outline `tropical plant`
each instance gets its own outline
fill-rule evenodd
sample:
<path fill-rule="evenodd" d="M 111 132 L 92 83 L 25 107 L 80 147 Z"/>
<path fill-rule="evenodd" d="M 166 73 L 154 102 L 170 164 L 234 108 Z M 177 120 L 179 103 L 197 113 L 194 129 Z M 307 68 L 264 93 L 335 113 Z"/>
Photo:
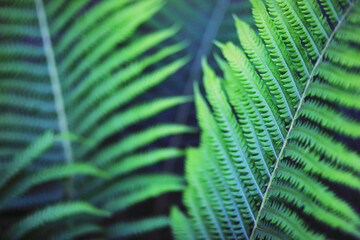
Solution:
<path fill-rule="evenodd" d="M 168 60 L 170 56 L 182 50 L 186 46 L 182 43 L 172 45 L 164 44 L 160 50 L 153 50 L 175 34 L 177 29 L 173 27 L 148 34 L 134 34 L 139 26 L 148 21 L 163 5 L 163 0 L 133 1 L 129 0 L 113 1 L 6 0 L 0 2 L 0 110 L 0 160 L 1 164 L 0 195 L 0 215 L 3 239 L 72 239 L 82 236 L 90 236 L 102 238 L 117 238 L 166 226 L 169 222 L 166 216 L 154 216 L 144 219 L 123 219 L 124 215 L 119 214 L 129 207 L 145 200 L 167 192 L 183 190 L 184 184 L 181 177 L 168 174 L 150 174 L 141 169 L 161 161 L 182 156 L 184 151 L 173 148 L 149 149 L 145 147 L 163 137 L 193 131 L 189 127 L 173 124 L 162 123 L 154 126 L 149 119 L 159 113 L 190 99 L 182 97 L 160 98 L 155 100 L 142 98 L 143 93 L 164 81 L 188 61 L 187 57 L 180 57 L 173 61 Z M 161 68 L 153 69 L 154 64 L 167 61 Z M 139 125 L 146 120 L 146 124 Z M 117 222 L 120 217 L 122 222 Z"/>
<path fill-rule="evenodd" d="M 359 112 L 360 108 L 360 5 L 357 1 L 335 0 L 266 0 L 266 5 L 260 0 L 252 0 L 253 14 L 259 34 L 255 33 L 247 24 L 235 17 L 235 23 L 242 49 L 230 42 L 224 44 L 217 42 L 226 60 L 216 57 L 223 72 L 223 79 L 215 74 L 207 62 L 203 60 L 204 82 L 207 102 L 202 96 L 199 87 L 195 84 L 195 96 L 198 119 L 202 130 L 200 148 L 187 150 L 186 169 L 187 187 L 184 192 L 184 202 L 187 208 L 188 218 L 175 206 L 171 214 L 172 227 L 175 238 L 179 239 L 360 239 L 359 193 L 360 187 L 360 155 L 359 148 L 360 126 Z"/>

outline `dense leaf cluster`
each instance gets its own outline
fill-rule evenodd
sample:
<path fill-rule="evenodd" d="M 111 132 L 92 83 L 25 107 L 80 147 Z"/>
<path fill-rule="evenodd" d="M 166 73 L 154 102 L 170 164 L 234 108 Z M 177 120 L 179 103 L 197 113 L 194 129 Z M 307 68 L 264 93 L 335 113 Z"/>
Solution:
<path fill-rule="evenodd" d="M 299 0 L 301 1 L 267 0 L 265 5 L 261 0 L 252 0 L 254 17 L 258 30 L 258 35 L 245 23 L 235 17 L 235 23 L 242 49 L 232 43 L 216 43 L 220 48 L 226 60 L 216 57 L 223 72 L 223 79 L 217 76 L 207 63 L 203 61 L 204 81 L 207 103 L 196 86 L 195 96 L 198 118 L 202 130 L 201 145 L 198 149 L 188 149 L 186 163 L 188 187 L 184 190 L 184 202 L 187 208 L 189 217 L 185 217 L 176 207 L 172 212 L 172 225 L 175 237 L 181 239 L 355 239 L 360 237 L 360 220 L 357 206 L 346 193 L 359 191 L 360 156 L 356 144 L 360 131 L 356 113 L 359 109 L 358 99 L 359 63 L 359 6 L 357 2 Z"/>

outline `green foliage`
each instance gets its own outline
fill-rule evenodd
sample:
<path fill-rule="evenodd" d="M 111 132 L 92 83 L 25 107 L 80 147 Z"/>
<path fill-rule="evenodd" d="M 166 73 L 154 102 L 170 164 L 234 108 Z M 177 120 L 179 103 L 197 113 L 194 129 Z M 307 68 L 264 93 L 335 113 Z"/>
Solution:
<path fill-rule="evenodd" d="M 124 218 L 121 223 L 115 223 L 119 217 L 114 215 L 138 203 L 168 192 L 182 190 L 185 186 L 181 177 L 165 174 L 153 175 L 141 173 L 131 176 L 135 172 L 164 160 L 184 156 L 183 151 L 173 148 L 156 149 L 147 147 L 162 138 L 193 131 L 193 129 L 179 124 L 152 124 L 151 118 L 175 106 L 191 100 L 184 97 L 150 99 L 145 97 L 145 93 L 165 80 L 180 69 L 188 60 L 182 53 L 185 43 L 167 44 L 177 32 L 176 26 L 145 34 L 139 33 L 138 28 L 152 18 L 165 5 L 163 0 L 132 1 L 128 0 L 114 1 L 75 1 L 47 0 L 21 1 L 5 0 L 0 3 L 1 28 L 0 51 L 0 107 L 2 111 L 0 118 L 0 160 L 1 164 L 0 197 L 0 217 L 9 223 L 3 235 L 8 239 L 72 239 L 85 236 L 105 238 L 121 237 L 146 232 L 169 225 L 166 217 L 154 217 L 128 222 Z M 164 63 L 158 69 L 153 66 L 159 63 Z M 175 54 L 179 56 L 174 60 L 170 57 Z M 127 228 L 127 233 L 120 231 Z"/>
<path fill-rule="evenodd" d="M 321 232 L 317 233 L 315 228 L 304 221 L 306 215 L 314 219 L 317 224 L 325 224 L 329 227 L 340 230 L 343 238 L 360 238 L 360 216 L 355 210 L 356 205 L 352 205 L 350 199 L 345 193 L 360 190 L 359 165 L 360 156 L 356 148 L 352 147 L 360 133 L 358 116 L 348 110 L 356 111 L 360 109 L 355 99 L 348 99 L 353 95 L 359 95 L 360 88 L 355 86 L 348 87 L 351 83 L 351 77 L 355 76 L 359 79 L 358 71 L 352 63 L 352 53 L 359 57 L 360 49 L 359 45 L 353 44 L 358 37 L 350 38 L 343 38 L 341 34 L 343 27 L 350 27 L 356 31 L 359 27 L 359 22 L 349 22 L 353 15 L 359 15 L 359 7 L 358 3 L 353 3 L 337 32 L 324 53 L 323 60 L 318 66 L 306 93 L 304 102 L 299 112 L 297 121 L 295 122 L 280 160 L 268 193 L 268 199 L 263 206 L 258 226 L 255 230 L 255 235 L 259 237 L 265 235 L 270 236 L 266 229 L 273 229 L 274 225 L 281 230 L 281 234 L 286 234 L 292 238 L 327 239 L 331 234 Z M 302 215 L 289 209 L 302 209 Z M 338 95 L 333 95 L 333 90 L 342 92 Z M 336 188 L 336 184 L 341 187 L 342 194 Z M 335 53 L 333 49 L 339 49 L 340 45 L 342 50 Z M 282 208 L 274 214 L 272 210 Z M 337 78 L 343 83 L 332 81 Z M 341 72 L 341 81 L 337 74 Z M 304 234 L 303 229 L 308 229 Z"/>
<path fill-rule="evenodd" d="M 237 40 L 237 34 L 233 30 L 233 23 L 232 14 L 237 13 L 241 19 L 252 25 L 254 24 L 251 14 L 251 3 L 247 0 L 165 0 L 166 3 L 156 16 L 149 21 L 145 26 L 152 31 L 159 29 L 167 28 L 173 25 L 179 26 L 180 30 L 171 40 L 174 42 L 185 41 L 188 46 L 184 49 L 191 58 L 189 62 L 172 78 L 162 84 L 159 88 L 168 89 L 171 94 L 176 95 L 192 95 L 192 86 L 193 82 L 199 82 L 201 78 L 201 61 L 202 57 L 209 57 L 210 66 L 219 69 L 211 55 L 213 51 L 217 50 L 213 44 L 214 40 L 224 41 L 225 40 Z M 194 108 L 189 104 L 185 104 L 175 109 L 172 116 L 175 123 L 185 124 L 187 123 L 192 124 L 196 122 L 196 113 Z M 174 135 L 170 141 L 170 146 L 180 146 L 186 143 L 192 143 L 197 144 L 193 139 L 187 138 L 182 135 Z M 165 164 L 165 169 L 168 170 L 176 166 L 169 162 Z M 174 54 L 172 58 L 179 58 L 178 54 Z M 181 163 L 175 167 L 181 167 Z"/>
<path fill-rule="evenodd" d="M 182 1 L 178 0 L 167 0 L 165 5 L 156 17 L 150 20 L 149 24 L 155 28 L 161 29 L 168 26 L 168 24 L 175 23 L 183 26 L 179 33 L 174 37 L 178 40 L 188 40 L 191 46 L 187 49 L 189 52 L 193 52 L 201 46 L 206 30 L 208 33 L 210 25 L 217 26 L 218 29 L 213 37 L 219 40 L 236 39 L 236 34 L 232 30 L 232 26 L 233 22 L 231 17 L 233 13 L 238 13 L 244 21 L 253 23 L 253 19 L 251 17 L 251 13 L 247 12 L 252 8 L 250 2 L 246 1 L 227 0 L 225 1 L 211 0 L 207 1 L 203 0 Z"/>
<path fill-rule="evenodd" d="M 242 49 L 232 43 L 216 43 L 226 60 L 216 57 L 223 74 L 223 79 L 217 76 L 205 60 L 203 61 L 204 85 L 207 102 L 202 96 L 199 87 L 195 84 L 195 97 L 198 120 L 202 131 L 200 148 L 187 150 L 186 177 L 189 185 L 184 192 L 184 202 L 187 208 L 188 218 L 176 209 L 172 209 L 171 223 L 175 239 L 358 239 L 360 235 L 360 220 L 358 208 L 360 161 L 359 146 L 359 55 L 360 7 L 358 1 L 266 0 L 266 6 L 261 0 L 252 0 L 254 20 L 258 29 L 258 35 L 244 22 L 235 17 L 235 23 Z"/>
<path fill-rule="evenodd" d="M 16 224 L 10 229 L 9 234 L 10 238 L 15 239 L 19 239 L 27 233 L 33 229 L 37 228 L 50 222 L 59 220 L 73 215 L 84 214 L 90 214 L 98 216 L 109 216 L 110 212 L 105 211 L 101 210 L 95 208 L 89 204 L 84 202 L 74 202 L 68 203 L 61 203 L 54 205 L 49 206 L 30 215 L 20 221 Z"/>
<path fill-rule="evenodd" d="M 190 82 L 199 80 L 201 71 L 201 57 L 210 55 L 214 48 L 212 42 L 216 39 L 220 41 L 229 40 L 236 40 L 237 36 L 233 29 L 233 22 L 232 15 L 236 13 L 245 21 L 253 25 L 254 23 L 251 14 L 251 5 L 249 1 L 243 0 L 190 0 L 166 0 L 166 4 L 159 12 L 159 13 L 146 24 L 152 29 L 160 29 L 167 28 L 173 24 L 175 24 L 181 27 L 180 31 L 173 37 L 174 41 L 185 41 L 188 45 L 185 50 L 188 54 L 193 56 L 189 64 L 182 69 L 180 73 L 182 77 L 186 78 Z M 174 84 L 179 84 L 174 81 Z"/>

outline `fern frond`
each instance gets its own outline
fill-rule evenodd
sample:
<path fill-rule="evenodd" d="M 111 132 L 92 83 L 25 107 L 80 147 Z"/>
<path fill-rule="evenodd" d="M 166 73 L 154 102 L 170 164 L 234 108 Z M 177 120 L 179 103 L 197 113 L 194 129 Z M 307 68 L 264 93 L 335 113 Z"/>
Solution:
<path fill-rule="evenodd" d="M 359 237 L 359 215 L 355 213 L 352 205 L 348 202 L 335 194 L 337 189 L 321 181 L 325 179 L 333 184 L 337 183 L 347 188 L 359 189 L 359 178 L 355 176 L 359 169 L 357 162 L 358 154 L 349 149 L 337 136 L 348 136 L 354 139 L 358 138 L 357 121 L 347 117 L 336 105 L 342 105 L 353 92 L 358 92 L 357 89 L 347 89 L 338 82 L 331 82 L 327 80 L 333 78 L 334 74 L 322 75 L 322 67 L 331 65 L 331 70 L 351 73 L 350 68 L 343 68 L 344 64 L 352 65 L 352 61 L 343 60 L 341 64 L 337 59 L 348 57 L 346 52 L 338 53 L 341 57 L 333 56 L 332 47 L 341 44 L 347 49 L 351 48 L 354 53 L 360 51 L 351 45 L 349 39 L 342 40 L 336 37 L 329 44 L 324 53 L 325 59 L 319 65 L 306 94 L 312 96 L 321 89 L 320 99 L 305 99 L 299 111 L 298 118 L 288 138 L 288 144 L 284 147 L 283 155 L 275 172 L 274 179 L 268 191 L 268 197 L 260 212 L 259 218 L 262 226 L 254 230 L 256 238 L 262 236 L 268 228 L 277 228 L 278 233 L 286 235 L 295 239 L 302 239 L 306 236 L 310 239 L 325 239 L 329 236 L 326 232 L 318 233 L 302 219 L 306 215 L 327 226 L 334 229 L 341 229 L 340 236 L 348 236 Z M 342 94 L 333 97 L 334 88 L 341 90 Z M 288 220 L 290 213 L 295 222 L 291 225 Z M 291 209 L 301 209 L 301 215 Z M 353 160 L 343 157 L 347 155 L 352 156 Z M 346 21 L 343 16 L 339 24 Z M 351 78 L 343 78 L 346 82 L 348 79 L 351 83 Z M 348 8 L 347 14 L 353 15 Z M 332 39 L 337 32 L 333 32 Z M 287 216 L 286 220 L 280 216 Z M 342 25 L 337 25 L 340 30 Z M 270 238 L 273 234 L 267 234 Z"/>
<path fill-rule="evenodd" d="M 68 211 L 65 203 L 58 208 L 54 207 L 54 220 L 50 219 L 52 210 L 44 210 L 47 215 L 41 220 L 37 215 L 23 220 L 23 229 L 17 233 L 17 226 L 7 234 L 9 238 L 51 238 L 62 232 L 58 239 L 69 239 L 89 234 L 107 236 L 107 222 L 94 223 L 92 219 L 73 228 L 72 223 L 75 219 L 82 218 L 92 211 L 86 202 L 77 205 L 74 201 L 87 199 L 117 184 L 132 184 L 130 173 L 167 159 L 183 156 L 182 151 L 174 148 L 155 149 L 152 144 L 159 139 L 175 134 L 192 133 L 194 129 L 180 125 L 171 125 L 164 122 L 154 126 L 152 118 L 163 111 L 191 100 L 187 97 L 161 98 L 160 94 L 156 95 L 157 100 L 149 99 L 149 93 L 185 65 L 190 59 L 183 56 L 184 42 L 170 43 L 179 30 L 178 26 L 168 26 L 146 35 L 138 29 L 149 21 L 164 5 L 164 0 L 134 1 L 77 1 L 43 0 L 26 1 L 14 0 L 1 3 L 0 76 L 0 108 L 5 111 L 0 117 L 0 170 L 4 177 L 0 181 L 0 207 L 17 220 L 22 218 L 24 209 L 31 214 L 35 209 L 65 200 L 69 207 Z M 178 179 L 168 186 L 159 183 L 159 187 L 148 185 L 142 187 L 140 192 L 132 191 L 126 196 L 116 196 L 121 206 L 112 208 L 116 211 L 169 191 L 181 191 L 184 184 Z M 47 229 L 41 224 L 65 218 L 64 224 L 53 224 Z M 114 198 L 102 202 L 102 208 Z M 99 233 L 100 228 L 105 232 Z M 176 54 L 176 59 L 171 57 Z"/>
<path fill-rule="evenodd" d="M 357 150 L 359 134 L 358 104 L 359 48 L 357 35 L 348 33 L 350 25 L 355 34 L 359 28 L 359 19 L 355 16 L 360 13 L 358 2 L 302 0 L 298 1 L 272 0 L 263 1 L 252 0 L 253 13 L 260 37 L 246 24 L 235 17 L 235 22 L 242 49 L 231 43 L 217 43 L 227 61 L 215 56 L 223 74 L 223 80 L 204 62 L 203 66 L 205 91 L 208 104 L 201 96 L 199 89 L 195 85 L 195 97 L 199 123 L 202 130 L 201 144 L 198 150 L 189 150 L 186 159 L 188 187 L 184 190 L 184 202 L 187 208 L 192 228 L 182 229 L 173 225 L 175 237 L 185 239 L 187 233 L 197 239 L 354 239 L 360 238 L 360 218 L 357 212 L 356 200 L 359 190 L 359 154 Z M 254 192 L 254 186 L 258 186 L 258 197 Z"/>

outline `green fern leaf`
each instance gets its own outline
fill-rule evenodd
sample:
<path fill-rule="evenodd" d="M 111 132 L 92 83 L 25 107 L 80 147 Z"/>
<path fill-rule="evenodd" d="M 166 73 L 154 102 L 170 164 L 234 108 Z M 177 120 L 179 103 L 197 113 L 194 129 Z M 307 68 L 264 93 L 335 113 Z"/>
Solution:
<path fill-rule="evenodd" d="M 154 99 L 148 97 L 150 91 L 168 79 L 190 60 L 183 52 L 186 46 L 185 42 L 170 43 L 180 28 L 171 26 L 146 34 L 139 30 L 162 9 L 165 0 L 131 1 L 68 1 L 56 0 L 8 1 L 1 2 L 0 77 L 0 108 L 5 111 L 0 117 L 0 170 L 3 176 L 0 181 L 0 197 L 1 219 L 6 215 L 15 216 L 10 225 L 16 222 L 6 236 L 11 239 L 29 238 L 46 239 L 56 238 L 54 234 L 59 233 L 58 239 L 70 239 L 84 235 L 108 237 L 106 223 L 99 223 L 87 218 L 86 213 L 104 216 L 101 211 L 106 208 L 118 211 L 164 193 L 183 190 L 184 184 L 178 176 L 160 175 L 160 179 L 169 181 L 169 185 L 159 182 L 159 186 L 153 186 L 149 183 L 139 186 L 130 174 L 164 160 L 182 156 L 184 151 L 174 148 L 153 148 L 155 141 L 172 135 L 193 132 L 192 128 L 181 125 L 171 125 L 164 122 L 160 125 L 154 125 L 153 116 L 192 99 L 188 97 L 175 97 L 161 98 L 160 94 Z M 91 201 L 102 199 L 99 210 L 92 209 Z M 138 174 L 139 179 L 152 180 L 147 174 Z M 113 187 L 127 185 L 132 189 L 125 191 Z M 29 212 L 31 217 L 24 218 L 24 211 Z M 44 223 L 57 222 L 44 228 Z M 49 203 L 61 205 L 49 208 Z M 37 213 L 34 208 L 46 208 Z M 147 225 L 148 230 L 156 225 Z M 64 222 L 57 221 L 66 217 Z M 176 59 L 171 57 L 176 54 Z"/>
<path fill-rule="evenodd" d="M 358 2 L 301 0 L 297 1 L 275 0 L 260 1 L 252 0 L 254 18 L 259 31 L 259 36 L 245 23 L 235 17 L 235 23 L 242 49 L 231 43 L 217 43 L 227 61 L 215 56 L 225 79 L 217 76 L 207 63 L 203 64 L 205 93 L 208 103 L 202 98 L 199 88 L 195 85 L 195 98 L 199 123 L 202 130 L 201 145 L 198 150 L 189 150 L 186 159 L 188 187 L 184 190 L 184 202 L 188 210 L 189 219 L 177 212 L 173 214 L 173 231 L 176 239 L 301 239 L 356 239 L 360 237 L 360 220 L 356 204 L 349 195 L 354 194 L 354 199 L 358 195 L 360 183 L 359 179 L 360 161 L 357 149 L 359 136 L 358 103 L 359 55 L 358 34 L 360 19 L 356 17 L 360 12 Z M 192 222 L 187 228 L 177 227 L 182 222 Z"/>

